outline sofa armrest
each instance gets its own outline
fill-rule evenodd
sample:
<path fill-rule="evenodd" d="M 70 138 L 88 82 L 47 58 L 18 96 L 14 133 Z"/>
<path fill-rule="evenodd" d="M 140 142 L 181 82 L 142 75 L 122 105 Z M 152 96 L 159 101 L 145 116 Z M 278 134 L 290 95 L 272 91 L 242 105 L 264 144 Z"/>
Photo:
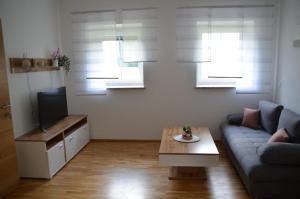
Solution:
<path fill-rule="evenodd" d="M 239 125 L 237 126 L 241 125 L 243 118 L 243 113 L 237 113 L 235 114 L 231 114 L 227 116 L 227 120 L 228 124 L 233 125 Z"/>
<path fill-rule="evenodd" d="M 288 165 L 296 165 L 300 166 L 300 144 L 286 143 L 269 143 L 271 144 L 266 144 L 257 148 L 257 153 L 260 157 L 261 161 L 267 164 Z"/>

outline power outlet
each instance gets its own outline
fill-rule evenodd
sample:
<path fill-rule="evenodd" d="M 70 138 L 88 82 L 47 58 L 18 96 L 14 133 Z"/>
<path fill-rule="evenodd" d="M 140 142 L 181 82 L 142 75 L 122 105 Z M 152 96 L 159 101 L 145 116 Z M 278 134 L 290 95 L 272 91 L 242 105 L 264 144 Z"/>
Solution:
<path fill-rule="evenodd" d="M 297 39 L 299 40 L 295 40 L 293 43 L 293 46 L 296 47 L 300 47 L 300 39 Z"/>

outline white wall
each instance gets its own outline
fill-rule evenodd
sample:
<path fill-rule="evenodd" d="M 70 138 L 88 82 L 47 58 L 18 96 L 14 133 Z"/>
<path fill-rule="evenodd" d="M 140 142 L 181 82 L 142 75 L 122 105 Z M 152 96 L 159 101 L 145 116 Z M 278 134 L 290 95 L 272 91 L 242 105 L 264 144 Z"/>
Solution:
<path fill-rule="evenodd" d="M 45 58 L 50 56 L 50 52 L 56 49 L 60 46 L 59 23 L 59 0 L 0 0 L 0 16 L 2 23 L 4 38 L 5 51 L 7 59 L 6 65 L 7 65 L 9 85 L 11 100 L 13 120 L 13 124 L 15 137 L 19 136 L 34 128 L 37 123 L 36 98 L 36 91 L 44 89 L 64 85 L 64 75 L 59 72 L 44 72 L 17 74 L 10 74 L 8 57 L 22 57 L 23 53 L 27 53 L 27 57 Z"/>
<path fill-rule="evenodd" d="M 159 45 L 160 53 L 159 62 L 155 63 L 146 63 L 144 69 L 146 89 L 118 89 L 110 90 L 107 96 L 78 96 L 74 93 L 72 76 L 68 78 L 67 85 L 69 109 L 70 113 L 85 113 L 89 115 L 89 120 L 91 127 L 92 138 L 97 139 L 160 139 L 163 127 L 181 126 L 185 124 L 200 125 L 206 125 L 210 127 L 213 135 L 217 140 L 220 136 L 219 131 L 219 126 L 227 114 L 242 111 L 242 107 L 257 107 L 259 99 L 272 99 L 272 95 L 247 95 L 243 94 L 237 95 L 234 89 L 195 89 L 195 77 L 196 69 L 195 65 L 189 64 L 180 64 L 176 63 L 175 11 L 176 5 L 206 5 L 214 3 L 217 4 L 224 4 L 224 1 L 200 1 L 150 0 L 62 0 L 61 10 L 62 22 L 62 42 L 64 51 L 71 56 L 71 38 L 70 13 L 73 11 L 86 11 L 128 8 L 140 8 L 155 7 L 159 8 L 159 18 L 160 22 L 159 39 Z M 244 2 L 249 3 L 258 3 L 253 1 L 239 1 L 227 1 L 227 3 L 236 5 Z M 270 1 L 258 1 L 263 4 Z"/>
<path fill-rule="evenodd" d="M 277 102 L 284 104 L 286 108 L 289 108 L 299 113 L 300 115 L 300 48 L 293 47 L 293 41 L 300 38 L 300 0 L 283 0 L 281 7 L 281 14 L 280 49 L 279 64 L 278 81 L 278 85 Z"/>

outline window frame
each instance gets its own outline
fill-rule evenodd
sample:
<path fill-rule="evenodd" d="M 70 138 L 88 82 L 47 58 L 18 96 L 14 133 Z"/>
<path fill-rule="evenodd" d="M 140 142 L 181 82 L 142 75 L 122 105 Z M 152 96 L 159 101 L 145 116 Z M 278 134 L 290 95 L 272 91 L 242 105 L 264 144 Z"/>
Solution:
<path fill-rule="evenodd" d="M 215 56 L 211 53 L 213 45 L 211 43 L 209 51 L 210 55 L 207 56 L 210 56 L 209 61 L 205 61 L 200 63 L 197 63 L 196 68 L 196 88 L 236 88 L 237 81 L 242 78 L 242 75 L 240 76 L 235 75 L 231 76 L 221 76 L 215 75 L 209 76 L 211 75 L 207 74 L 207 78 L 203 79 L 200 74 L 202 73 L 199 70 L 203 71 L 205 74 L 205 67 L 201 66 L 201 64 L 205 64 L 209 63 L 212 64 L 216 62 L 211 58 Z M 213 34 L 220 34 L 225 33 L 223 34 L 230 33 L 236 33 L 240 35 L 242 34 L 242 32 L 236 31 L 235 31 L 213 32 L 210 27 L 209 32 L 200 32 L 198 36 L 203 38 L 203 34 L 208 34 L 207 38 L 209 39 L 205 42 L 210 42 L 212 43 Z M 242 65 L 242 62 L 238 63 Z M 207 70 L 206 73 L 209 73 Z M 239 40 L 240 42 L 240 37 Z M 240 67 L 244 67 L 242 66 L 241 66 Z M 242 70 L 241 68 L 239 69 Z"/>
<path fill-rule="evenodd" d="M 106 83 L 106 88 L 109 89 L 124 89 L 129 88 L 127 89 L 136 88 L 145 88 L 144 81 L 144 66 L 143 62 L 137 62 L 138 64 L 140 78 L 141 78 L 139 82 L 123 80 L 115 79 L 117 80 L 107 80 Z M 123 66 L 118 66 L 121 67 Z"/>
<path fill-rule="evenodd" d="M 139 70 L 139 76 L 140 80 L 138 81 L 131 81 L 119 79 L 112 79 L 114 80 L 109 79 L 105 80 L 107 90 L 108 89 L 124 89 L 129 88 L 127 89 L 136 88 L 145 88 L 144 83 L 144 71 L 143 62 L 137 62 L 139 61 L 133 63 L 137 63 L 138 66 L 137 67 Z M 118 50 L 117 48 L 119 60 L 118 61 L 124 63 L 122 64 L 127 64 L 130 62 L 124 62 L 122 61 L 123 51 L 123 36 L 119 35 L 117 35 L 115 40 L 114 41 L 118 42 Z M 118 67 L 121 73 L 121 68 L 127 66 L 121 66 L 121 64 L 118 64 Z"/>

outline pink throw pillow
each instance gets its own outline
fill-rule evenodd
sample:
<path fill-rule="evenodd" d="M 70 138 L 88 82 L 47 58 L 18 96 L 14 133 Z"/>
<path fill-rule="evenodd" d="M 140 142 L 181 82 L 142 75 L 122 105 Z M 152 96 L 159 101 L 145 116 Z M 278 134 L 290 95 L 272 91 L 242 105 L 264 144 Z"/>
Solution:
<path fill-rule="evenodd" d="M 256 109 L 254 109 L 244 108 L 244 113 L 242 122 L 242 126 L 249 127 L 249 128 L 258 129 L 259 127 L 259 120 L 260 110 Z"/>
<path fill-rule="evenodd" d="M 287 142 L 289 141 L 289 137 L 287 132 L 286 129 L 282 128 L 282 129 L 277 130 L 269 139 L 267 143 L 280 142 Z"/>

